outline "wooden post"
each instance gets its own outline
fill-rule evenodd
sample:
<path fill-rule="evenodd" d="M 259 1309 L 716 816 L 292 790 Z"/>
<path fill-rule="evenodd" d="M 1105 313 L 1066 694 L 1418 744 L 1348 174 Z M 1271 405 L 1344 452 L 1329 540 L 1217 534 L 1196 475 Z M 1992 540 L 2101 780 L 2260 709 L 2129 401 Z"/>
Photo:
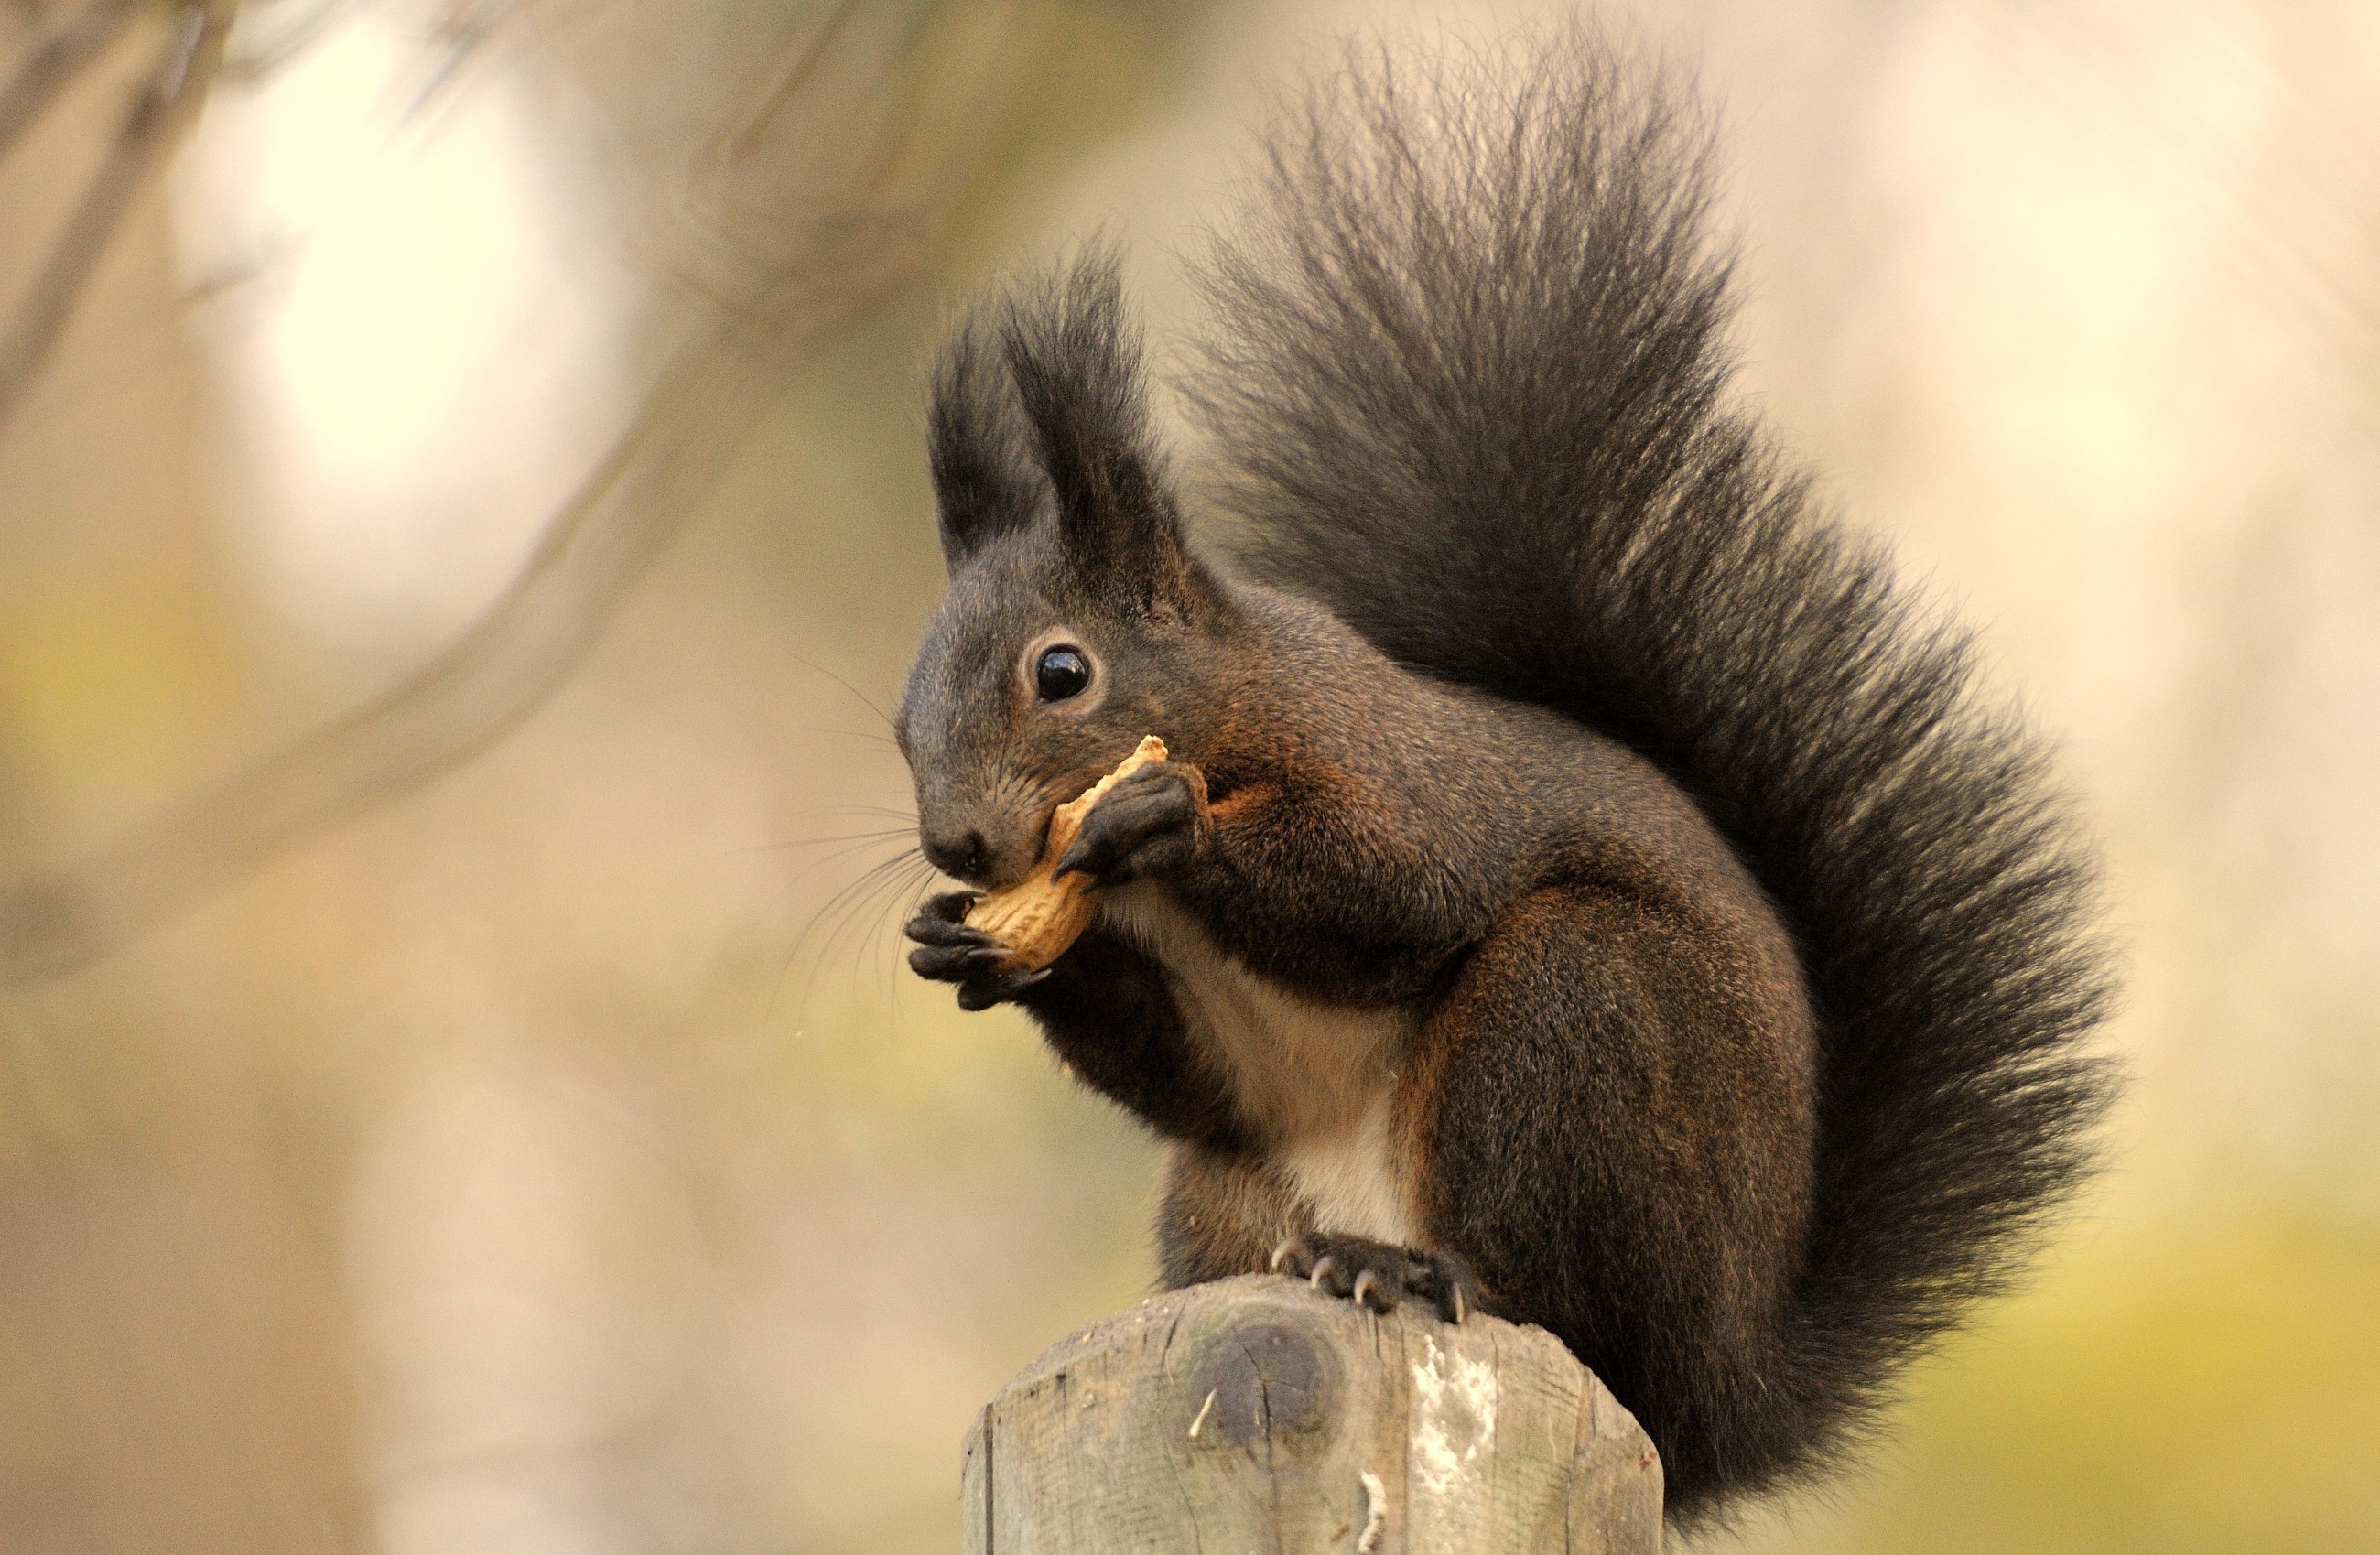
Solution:
<path fill-rule="evenodd" d="M 1046 1352 L 981 1411 L 966 1442 L 963 1486 L 965 1555 L 1658 1555 L 1661 1543 L 1661 1474 L 1657 1456 L 1633 1417 L 1547 1331 L 1475 1316 L 1456 1326 L 1409 1305 L 1383 1317 L 1283 1277 L 1247 1276 L 1168 1294 L 1099 1323 Z"/>

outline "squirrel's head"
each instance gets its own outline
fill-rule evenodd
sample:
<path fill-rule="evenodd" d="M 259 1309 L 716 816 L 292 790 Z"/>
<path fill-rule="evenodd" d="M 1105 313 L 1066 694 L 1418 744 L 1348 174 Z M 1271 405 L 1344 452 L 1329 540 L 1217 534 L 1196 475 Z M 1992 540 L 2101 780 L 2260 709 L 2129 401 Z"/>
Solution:
<path fill-rule="evenodd" d="M 903 697 L 896 732 L 916 784 L 921 842 L 928 859 L 951 875 L 988 888 L 1022 879 L 1038 859 L 1050 813 L 1123 759 L 1149 733 L 1164 736 L 1176 758 L 1197 760 L 1198 732 L 1236 611 L 1223 587 L 1187 550 L 1158 454 L 1148 435 L 1136 341 L 1123 324 L 1113 258 L 1095 252 L 1061 276 L 1024 286 L 963 322 L 936 363 L 929 413 L 931 470 L 951 587 L 927 634 Z"/>

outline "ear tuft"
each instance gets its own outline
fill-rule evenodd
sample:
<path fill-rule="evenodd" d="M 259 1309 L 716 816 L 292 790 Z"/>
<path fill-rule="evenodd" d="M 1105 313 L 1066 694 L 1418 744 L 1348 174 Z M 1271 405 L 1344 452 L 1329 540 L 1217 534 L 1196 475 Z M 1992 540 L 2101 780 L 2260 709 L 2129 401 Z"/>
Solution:
<path fill-rule="evenodd" d="M 947 567 L 954 572 L 990 540 L 1030 525 L 1038 505 L 1039 484 L 1033 475 L 1015 401 L 1015 391 L 991 322 L 980 308 L 962 320 L 941 351 L 933 370 L 928 414 L 930 475 L 936 496 L 940 534 Z"/>
<path fill-rule="evenodd" d="M 1113 248 L 1095 244 L 1065 270 L 1021 286 L 1010 295 L 1002 314 L 1002 344 L 1019 405 L 1057 505 L 1061 541 L 1075 572 L 1102 593 L 1128 595 L 1144 610 L 1160 600 L 1178 603 L 1186 598 L 1188 569 L 1173 505 L 1148 426 L 1139 334 L 1124 320 L 1117 260 Z"/>

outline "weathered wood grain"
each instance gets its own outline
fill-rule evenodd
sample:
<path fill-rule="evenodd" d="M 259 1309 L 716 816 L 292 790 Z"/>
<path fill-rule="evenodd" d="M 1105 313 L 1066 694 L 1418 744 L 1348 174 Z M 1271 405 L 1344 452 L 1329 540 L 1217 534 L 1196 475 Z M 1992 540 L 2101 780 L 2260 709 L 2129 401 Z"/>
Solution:
<path fill-rule="evenodd" d="M 1548 1332 L 1475 1316 L 1453 1326 L 1411 1306 L 1381 1317 L 1281 1277 L 1249 1276 L 1168 1294 L 1097 1324 L 1044 1353 L 980 1413 L 966 1443 L 962 1489 L 966 1555 L 1653 1555 L 1661 1548 L 1660 1464 L 1633 1416 Z"/>

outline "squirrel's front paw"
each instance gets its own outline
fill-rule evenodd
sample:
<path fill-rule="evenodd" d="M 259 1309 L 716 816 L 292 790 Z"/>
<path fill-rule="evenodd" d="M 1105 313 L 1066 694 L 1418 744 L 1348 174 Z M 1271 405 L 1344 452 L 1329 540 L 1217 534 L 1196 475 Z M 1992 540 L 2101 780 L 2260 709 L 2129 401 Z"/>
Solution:
<path fill-rule="evenodd" d="M 1425 1253 L 1363 1237 L 1329 1233 L 1311 1233 L 1283 1241 L 1270 1259 L 1272 1270 L 1308 1280 L 1318 1291 L 1351 1299 L 1374 1311 L 1388 1313 L 1401 1299 L 1415 1298 L 1432 1306 L 1443 1320 L 1459 1323 L 1472 1312 L 1488 1310 L 1467 1262 L 1447 1249 Z"/>
<path fill-rule="evenodd" d="M 919 944 L 909 955 L 910 967 L 923 978 L 957 984 L 957 1001 L 962 1010 L 978 1010 L 1009 1001 L 1049 976 L 1049 969 L 1002 972 L 999 965 L 1009 957 L 1010 948 L 997 937 L 964 923 L 965 914 L 980 893 L 971 891 L 956 891 L 931 897 L 905 927 L 905 935 Z"/>
<path fill-rule="evenodd" d="M 1085 817 L 1077 838 L 1054 864 L 1054 876 L 1083 872 L 1098 886 L 1119 885 L 1136 879 L 1161 875 L 1190 861 L 1202 846 L 1210 823 L 1204 776 L 1195 765 L 1169 760 L 1148 762 L 1115 783 Z"/>

